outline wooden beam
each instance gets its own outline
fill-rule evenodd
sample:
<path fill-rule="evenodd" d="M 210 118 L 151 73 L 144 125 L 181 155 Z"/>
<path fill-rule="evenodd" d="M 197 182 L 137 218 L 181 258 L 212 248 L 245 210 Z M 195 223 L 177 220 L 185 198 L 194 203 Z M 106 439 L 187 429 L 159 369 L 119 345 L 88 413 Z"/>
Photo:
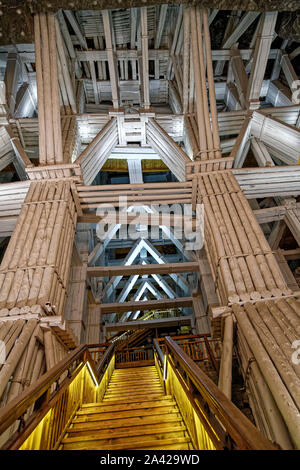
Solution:
<path fill-rule="evenodd" d="M 90 61 L 89 64 L 90 66 L 91 76 L 93 84 L 93 88 L 94 94 L 95 104 L 99 104 L 101 100 L 100 100 L 98 91 L 96 75 L 95 67 L 95 63 L 92 61 Z"/>
<path fill-rule="evenodd" d="M 58 19 L 62 35 L 63 35 L 64 41 L 66 45 L 71 61 L 74 61 L 75 67 L 75 74 L 77 78 L 81 78 L 82 74 L 82 71 L 80 67 L 76 58 L 76 55 L 73 43 L 66 23 L 63 12 L 62 10 L 58 10 L 57 15 L 57 19 Z"/>
<path fill-rule="evenodd" d="M 95 266 L 87 268 L 87 277 L 107 277 L 118 276 L 120 275 L 125 276 L 151 274 L 162 274 L 182 273 L 199 272 L 199 266 L 198 262 L 183 262 L 181 263 L 153 264 L 145 265 L 133 265 L 125 266 L 127 265 L 117 266 Z"/>
<path fill-rule="evenodd" d="M 292 92 L 295 90 L 295 82 L 299 81 L 298 80 L 298 77 L 296 72 L 287 53 L 283 53 L 282 55 L 281 62 L 281 66 L 284 73 L 287 81 Z"/>
<path fill-rule="evenodd" d="M 103 10 L 102 13 L 103 22 L 105 37 L 107 57 L 108 59 L 109 70 L 111 86 L 112 94 L 112 99 L 114 108 L 119 108 L 119 96 L 118 77 L 118 73 L 116 61 L 112 41 L 112 27 L 110 19 L 109 10 Z"/>
<path fill-rule="evenodd" d="M 141 35 L 142 57 L 142 80 L 143 98 L 144 108 L 149 110 L 150 106 L 149 80 L 149 68 L 148 45 L 148 37 L 147 14 L 147 7 L 141 7 Z"/>
<path fill-rule="evenodd" d="M 6 65 L 4 81 L 6 89 L 6 101 L 11 115 L 13 115 L 15 110 L 17 89 L 18 89 L 18 82 L 21 69 L 20 59 L 18 54 L 13 52 L 9 52 L 7 58 L 7 63 Z"/>
<path fill-rule="evenodd" d="M 277 206 L 268 208 L 261 209 L 257 209 L 253 211 L 259 223 L 260 224 L 272 222 L 281 220 L 284 218 L 286 211 L 286 207 L 282 205 L 281 206 Z M 299 205 L 300 207 L 300 202 Z"/>
<path fill-rule="evenodd" d="M 242 18 L 238 23 L 238 24 L 226 40 L 223 46 L 224 49 L 231 48 L 238 40 L 244 33 L 254 21 L 260 13 L 258 12 L 246 12 Z"/>
<path fill-rule="evenodd" d="M 252 67 L 246 96 L 250 109 L 256 109 L 260 107 L 259 99 L 268 59 L 274 34 L 274 31 L 278 13 L 276 12 L 266 12 L 262 14 L 262 19 L 256 42 L 253 59 L 253 63 Z"/>
<path fill-rule="evenodd" d="M 69 105 L 72 109 L 72 110 L 75 115 L 77 111 L 76 108 L 76 102 L 72 78 L 69 68 L 66 55 L 65 48 L 62 37 L 58 21 L 59 20 L 55 19 L 56 41 L 58 57 L 65 87 L 68 99 L 68 102 L 64 105 Z"/>
<path fill-rule="evenodd" d="M 281 250 L 281 251 L 286 259 L 289 260 L 296 260 L 300 259 L 300 248 L 295 248 L 297 249 L 285 250 Z"/>
<path fill-rule="evenodd" d="M 232 152 L 230 153 L 230 157 L 234 159 L 234 168 L 238 168 L 242 167 L 247 154 L 250 147 L 250 143 L 249 139 L 251 130 L 251 116 L 246 116 L 246 117 L 243 123 L 239 134 L 234 145 Z"/>
<path fill-rule="evenodd" d="M 5 125 L 5 129 L 8 135 L 12 146 L 14 150 L 19 162 L 25 170 L 26 167 L 32 167 L 34 166 L 31 162 L 20 141 L 18 137 L 15 136 L 12 129 L 10 125 Z"/>
<path fill-rule="evenodd" d="M 234 49 L 233 55 L 231 60 L 231 64 L 232 70 L 239 94 L 239 101 L 245 108 L 247 104 L 246 97 L 248 85 L 248 79 L 242 59 L 240 53 L 238 49 Z"/>
<path fill-rule="evenodd" d="M 184 7 L 183 22 L 184 33 L 183 54 L 183 83 L 184 83 L 182 99 L 183 113 L 188 113 L 189 85 L 190 55 L 190 11 L 188 7 Z"/>
<path fill-rule="evenodd" d="M 188 326 L 192 324 L 193 318 L 192 316 L 182 316 L 184 317 L 164 318 L 154 320 L 132 321 L 128 322 L 110 323 L 106 324 L 104 328 L 108 331 L 121 331 L 142 329 L 149 328 L 155 328 L 172 327 L 179 326 L 177 327 L 188 325 Z"/>
<path fill-rule="evenodd" d="M 183 227 L 188 225 L 190 227 L 194 230 L 196 227 L 196 219 L 177 215 L 170 214 L 166 217 L 161 213 L 156 214 L 140 213 L 126 213 L 126 219 L 128 224 L 155 226 L 165 225 L 171 227 Z M 124 216 L 119 214 L 118 212 L 113 214 L 99 215 L 91 212 L 89 213 L 84 213 L 78 217 L 78 223 L 85 223 L 94 224 L 98 223 L 111 224 L 115 224 L 124 223 Z"/>
<path fill-rule="evenodd" d="M 159 309 L 168 310 L 166 309 L 177 308 L 192 307 L 193 303 L 192 297 L 181 297 L 183 298 L 167 299 L 167 298 L 155 300 L 141 301 L 132 301 L 117 303 L 104 303 L 100 304 L 100 308 L 101 314 L 106 314 L 119 313 L 131 311 L 141 311 Z"/>
<path fill-rule="evenodd" d="M 165 23 L 168 7 L 167 3 L 160 6 L 159 21 L 157 28 L 155 39 L 154 47 L 155 49 L 159 49 L 161 41 L 163 31 Z"/>
<path fill-rule="evenodd" d="M 297 48 L 293 50 L 293 52 L 289 54 L 290 61 L 291 60 L 292 60 L 297 57 L 300 53 L 300 46 L 297 47 Z"/>
<path fill-rule="evenodd" d="M 300 165 L 290 166 L 258 167 L 260 168 L 246 168 L 234 169 L 233 173 L 242 190 L 247 198 L 259 198 L 281 196 L 295 196 L 300 194 Z"/>
<path fill-rule="evenodd" d="M 168 64 L 167 74 L 167 78 L 171 80 L 171 75 L 172 65 L 171 56 L 174 55 L 180 31 L 181 25 L 182 25 L 183 11 L 184 6 L 180 5 L 179 7 L 177 19 L 171 47 L 170 52 L 170 56 Z"/>
<path fill-rule="evenodd" d="M 245 12 L 243 16 L 240 21 L 236 25 L 235 21 L 235 17 L 231 18 L 235 27 L 230 33 L 222 45 L 222 49 L 230 49 L 239 39 L 245 32 L 257 17 L 261 13 L 257 12 Z M 216 74 L 220 76 L 223 72 L 224 62 L 218 62 L 216 69 Z M 221 58 L 217 60 L 222 60 Z"/>
<path fill-rule="evenodd" d="M 79 42 L 82 47 L 86 50 L 88 49 L 86 40 L 81 31 L 73 11 L 69 10 L 64 10 L 64 12 L 66 15 L 70 23 Z"/>
<path fill-rule="evenodd" d="M 258 166 L 264 167 L 265 166 L 275 166 L 275 165 L 264 143 L 260 140 L 254 137 L 250 137 L 251 144 L 251 148 L 254 155 L 258 164 Z"/>

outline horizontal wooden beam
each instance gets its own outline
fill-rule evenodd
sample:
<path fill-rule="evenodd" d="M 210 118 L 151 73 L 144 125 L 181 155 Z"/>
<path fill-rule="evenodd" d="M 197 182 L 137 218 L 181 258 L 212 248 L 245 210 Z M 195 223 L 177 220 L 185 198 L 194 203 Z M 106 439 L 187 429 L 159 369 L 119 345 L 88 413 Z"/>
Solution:
<path fill-rule="evenodd" d="M 197 219 L 178 215 L 169 214 L 169 215 L 161 213 L 157 214 L 131 213 L 126 213 L 126 224 L 143 225 L 154 226 L 158 226 L 162 225 L 170 227 L 190 227 L 194 230 L 196 226 L 196 220 Z M 115 213 L 103 215 L 98 215 L 93 212 L 83 213 L 82 216 L 78 217 L 78 223 L 88 223 L 92 224 L 99 223 L 110 224 L 117 223 L 115 224 L 124 223 L 124 214 Z"/>
<path fill-rule="evenodd" d="M 261 209 L 256 209 L 253 211 L 259 223 L 260 224 L 267 223 L 275 221 L 284 219 L 287 210 L 285 206 L 275 206 L 273 207 Z"/>
<path fill-rule="evenodd" d="M 148 328 L 152 328 L 171 327 L 178 326 L 191 325 L 193 321 L 192 316 L 184 316 L 182 317 L 166 318 L 151 320 L 139 321 L 123 322 L 107 324 L 105 326 L 106 331 L 122 331 L 143 329 Z"/>
<path fill-rule="evenodd" d="M 101 314 L 106 314 L 119 313 L 131 311 L 132 312 L 137 311 L 141 311 L 159 309 L 164 309 L 186 307 L 192 307 L 192 297 L 181 297 L 183 298 L 168 299 L 166 298 L 157 300 L 141 301 L 133 301 L 117 303 L 106 303 L 100 304 L 100 308 Z"/>
<path fill-rule="evenodd" d="M 106 50 L 95 50 L 82 51 L 76 50 L 74 56 L 79 61 L 85 62 L 94 61 L 108 61 Z M 115 51 L 117 60 L 138 60 L 138 52 L 134 49 L 120 49 Z M 167 60 L 170 56 L 170 49 L 149 49 L 149 60 Z M 230 60 L 232 55 L 232 49 L 216 49 L 212 51 L 212 57 L 213 61 L 224 60 Z M 23 51 L 19 53 L 20 60 L 24 63 L 35 63 L 35 53 Z M 247 49 L 239 49 L 243 60 L 249 60 L 253 53 L 254 49 L 251 48 Z M 269 59 L 275 59 L 278 52 L 278 48 L 272 48 L 269 55 Z M 6 60 L 7 52 L 0 52 L 0 64 L 6 64 Z M 293 57 L 293 53 L 290 54 L 290 61 Z M 8 50 L 9 46 L 5 48 Z"/>
<path fill-rule="evenodd" d="M 199 268 L 198 262 L 185 262 L 181 263 L 153 264 L 145 265 L 113 266 L 87 267 L 87 277 L 109 277 L 122 275 L 123 276 L 139 275 L 150 274 L 165 274 L 198 272 Z"/>
<path fill-rule="evenodd" d="M 107 61 L 108 59 L 106 50 L 90 50 L 88 51 L 76 51 L 76 59 L 83 62 L 96 61 Z M 138 51 L 133 49 L 120 49 L 115 52 L 117 60 L 138 60 Z M 170 56 L 170 51 L 167 49 L 149 49 L 149 60 L 167 60 Z M 222 60 L 230 60 L 232 56 L 233 52 L 231 49 L 225 49 L 223 50 L 212 50 L 212 57 L 213 61 Z M 243 60 L 249 60 L 253 52 L 253 49 L 243 49 L 239 51 Z M 34 62 L 34 53 L 27 54 L 25 53 L 20 53 L 21 57 L 24 62 Z M 279 49 L 272 49 L 269 54 L 269 59 L 274 59 Z"/>
<path fill-rule="evenodd" d="M 281 250 L 281 252 L 287 260 L 295 260 L 300 259 L 300 248 L 296 248 L 296 249 L 285 250 Z"/>

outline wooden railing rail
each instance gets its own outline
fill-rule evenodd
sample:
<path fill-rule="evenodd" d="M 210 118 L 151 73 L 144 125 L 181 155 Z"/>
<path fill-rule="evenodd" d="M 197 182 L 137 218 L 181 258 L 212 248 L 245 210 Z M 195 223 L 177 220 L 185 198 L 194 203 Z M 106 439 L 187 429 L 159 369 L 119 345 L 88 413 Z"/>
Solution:
<path fill-rule="evenodd" d="M 167 360 L 169 366 L 175 374 L 192 405 L 199 419 L 217 450 L 218 449 L 261 450 L 275 450 L 277 447 L 261 434 L 258 430 L 246 417 L 221 391 L 215 384 L 197 365 L 182 349 L 171 337 L 166 337 L 165 341 Z"/>
<path fill-rule="evenodd" d="M 162 373 L 163 373 L 164 361 L 164 355 L 159 344 L 158 339 L 154 339 L 153 341 L 154 349 L 154 353 L 156 356 Z"/>
<path fill-rule="evenodd" d="M 100 362 L 96 365 L 91 356 L 87 345 L 78 346 L 77 348 L 25 390 L 22 393 L 0 410 L 0 436 L 14 424 L 19 421 L 18 428 L 5 443 L 1 448 L 2 450 L 9 449 L 18 449 L 37 426 L 49 411 L 67 391 L 68 387 L 75 379 L 87 363 L 92 378 L 99 384 L 114 353 L 114 345 L 111 344 L 106 350 Z M 30 415 L 27 411 L 33 408 L 33 412 Z"/>
<path fill-rule="evenodd" d="M 90 355 L 93 360 L 95 364 L 98 364 L 104 355 L 104 354 L 111 342 L 109 341 L 110 342 L 95 344 L 88 344 L 88 348 Z"/>
<path fill-rule="evenodd" d="M 172 338 L 188 355 L 194 361 L 206 361 L 210 362 L 212 367 L 218 372 L 219 368 L 219 364 L 221 353 L 221 344 L 219 340 L 212 338 L 210 334 L 199 334 L 197 335 L 190 335 L 172 336 Z M 164 351 L 165 338 L 157 338 L 157 342 Z"/>
<path fill-rule="evenodd" d="M 115 345 L 113 343 L 111 344 L 110 344 L 99 363 L 96 365 L 98 384 L 101 379 L 114 353 L 115 349 Z"/>
<path fill-rule="evenodd" d="M 115 354 L 115 359 L 116 367 L 125 366 L 127 364 L 131 366 L 140 365 L 149 365 L 154 363 L 153 349 L 151 345 L 151 347 L 145 348 L 142 346 L 135 346 L 137 347 L 128 348 L 124 350 L 120 350 L 116 349 Z"/>

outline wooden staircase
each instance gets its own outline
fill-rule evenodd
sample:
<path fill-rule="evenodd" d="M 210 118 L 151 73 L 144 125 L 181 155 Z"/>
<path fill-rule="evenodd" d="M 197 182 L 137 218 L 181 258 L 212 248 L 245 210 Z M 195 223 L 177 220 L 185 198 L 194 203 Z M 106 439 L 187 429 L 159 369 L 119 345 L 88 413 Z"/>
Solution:
<path fill-rule="evenodd" d="M 139 346 L 144 343 L 144 342 L 147 337 L 148 336 L 152 336 L 154 332 L 150 329 L 143 329 L 141 330 L 133 331 L 131 335 L 129 335 L 129 337 L 124 340 L 119 342 L 116 347 L 116 350 L 123 350 L 127 348 L 136 347 L 134 346 Z"/>
<path fill-rule="evenodd" d="M 61 443 L 60 449 L 65 450 L 120 450 L 124 449 L 137 450 L 182 450 L 193 449 L 191 441 L 179 410 L 173 396 L 165 396 L 156 368 L 152 366 L 145 367 L 122 369 L 116 369 L 112 376 L 107 390 L 102 402 L 85 404 L 78 410 L 67 431 Z"/>

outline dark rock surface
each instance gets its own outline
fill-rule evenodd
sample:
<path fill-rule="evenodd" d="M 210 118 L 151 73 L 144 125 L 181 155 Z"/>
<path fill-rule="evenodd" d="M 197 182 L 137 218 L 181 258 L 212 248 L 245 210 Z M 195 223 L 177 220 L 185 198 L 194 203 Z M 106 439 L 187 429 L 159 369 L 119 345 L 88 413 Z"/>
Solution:
<path fill-rule="evenodd" d="M 57 11 L 58 9 L 83 10 L 98 10 L 110 8 L 114 9 L 153 5 L 166 3 L 175 4 L 185 3 L 191 5 L 200 5 L 206 8 L 212 8 L 222 10 L 277 11 L 286 12 L 277 32 L 283 38 L 299 40 L 300 34 L 300 0 L 196 0 L 192 1 L 188 0 L 176 0 L 172 1 L 164 0 L 56 0 L 4 0 L 0 2 L 0 45 L 4 45 L 16 43 L 29 43 L 33 42 L 33 23 L 32 16 L 35 12 L 42 11 Z"/>

